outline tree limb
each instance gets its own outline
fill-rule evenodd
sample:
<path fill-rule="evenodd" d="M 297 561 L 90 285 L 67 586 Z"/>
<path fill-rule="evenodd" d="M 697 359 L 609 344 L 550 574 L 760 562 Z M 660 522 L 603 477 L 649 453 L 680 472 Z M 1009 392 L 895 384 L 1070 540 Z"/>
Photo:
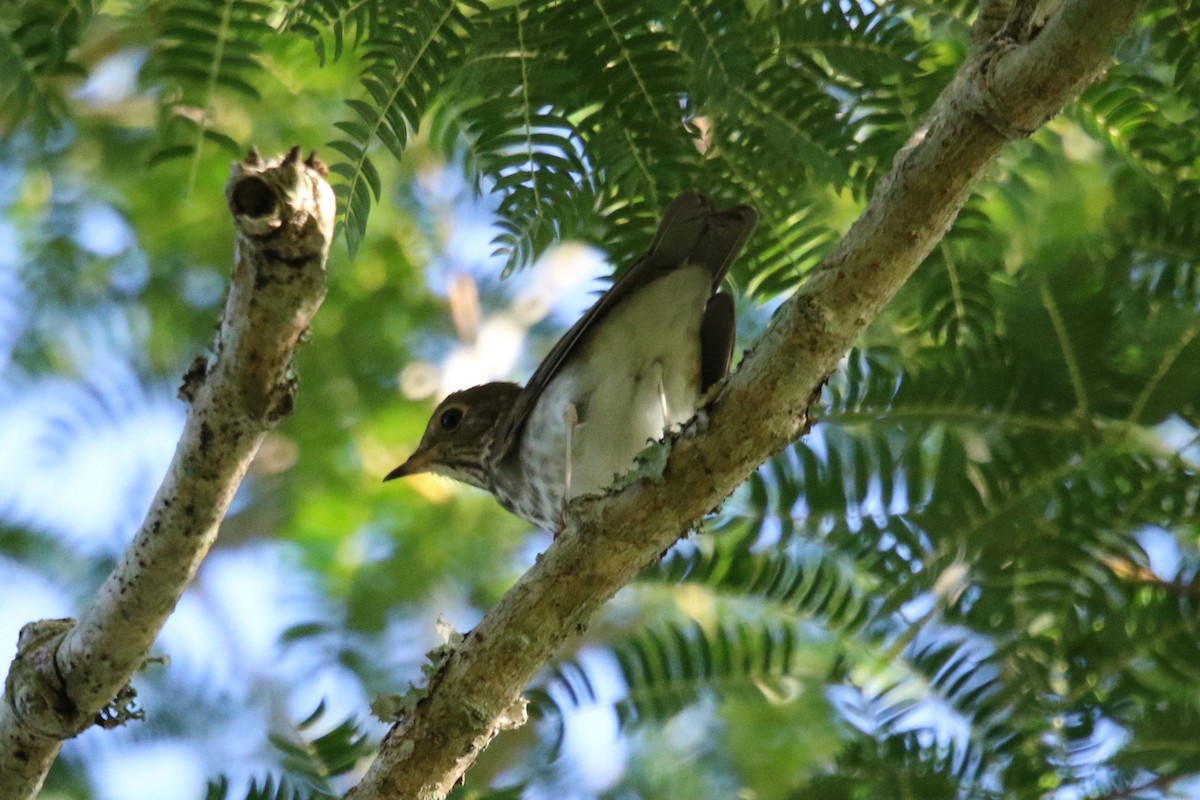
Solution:
<path fill-rule="evenodd" d="M 314 157 L 303 163 L 296 147 L 286 157 L 265 162 L 254 152 L 235 167 L 225 193 L 239 233 L 231 285 L 220 328 L 215 364 L 200 357 L 186 375 L 179 394 L 192 404 L 174 458 L 137 535 L 79 620 L 45 620 L 25 625 L 5 686 L 4 702 L 0 704 L 0 800 L 30 797 L 39 789 L 63 741 L 94 724 L 120 724 L 133 698 L 127 682 L 145 661 L 149 649 L 217 535 L 219 523 L 267 431 L 292 410 L 296 384 L 290 370 L 296 346 L 325 295 L 325 264 L 333 231 L 335 203 L 322 166 Z"/>
<path fill-rule="evenodd" d="M 604 602 L 732 492 L 759 465 L 807 430 L 809 407 L 843 355 L 946 232 L 969 195 L 970 188 L 1010 139 L 1036 130 L 1101 73 L 1118 37 L 1128 31 L 1138 0 L 1067 0 L 1027 44 L 996 37 L 963 65 L 910 140 L 844 240 L 779 313 L 764 336 L 706 411 L 676 437 L 660 479 L 643 478 L 602 498 L 583 498 L 572 505 L 568 528 L 445 661 L 422 698 L 386 736 L 380 754 L 351 796 L 359 800 L 445 797 L 499 730 L 523 721 L 520 693 L 564 640 L 582 630 Z"/>

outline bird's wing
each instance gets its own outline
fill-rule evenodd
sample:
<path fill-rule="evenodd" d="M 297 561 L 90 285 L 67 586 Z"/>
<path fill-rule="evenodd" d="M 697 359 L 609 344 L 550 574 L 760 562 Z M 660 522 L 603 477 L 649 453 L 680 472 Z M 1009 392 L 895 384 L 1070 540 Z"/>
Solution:
<path fill-rule="evenodd" d="M 490 457 L 499 462 L 513 452 L 524 425 L 538 398 L 572 352 L 594 333 L 596 327 L 615 307 L 636 290 L 686 264 L 706 266 L 712 276 L 712 288 L 716 290 L 733 260 L 744 245 L 757 221 L 757 214 L 751 207 L 742 205 L 719 212 L 715 212 L 711 198 L 699 191 L 680 194 L 667 208 L 649 248 L 558 341 L 538 367 L 517 399 L 508 417 L 502 423 L 492 447 Z"/>
<path fill-rule="evenodd" d="M 701 373 L 700 390 L 703 395 L 711 386 L 727 375 L 732 359 L 736 333 L 735 302 L 729 293 L 719 292 L 711 296 L 705 308 L 700 327 L 700 361 Z"/>

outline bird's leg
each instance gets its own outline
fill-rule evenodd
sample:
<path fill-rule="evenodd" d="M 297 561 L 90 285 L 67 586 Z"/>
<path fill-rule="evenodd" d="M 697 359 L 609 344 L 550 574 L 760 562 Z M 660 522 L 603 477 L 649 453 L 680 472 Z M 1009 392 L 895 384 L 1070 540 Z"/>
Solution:
<path fill-rule="evenodd" d="M 571 497 L 573 439 L 575 430 L 579 423 L 579 416 L 577 406 L 573 403 L 569 403 L 563 414 L 563 420 L 567 427 L 565 474 L 563 496 L 563 504 L 558 527 L 554 534 L 555 539 L 562 532 L 566 524 L 565 513 Z"/>
<path fill-rule="evenodd" d="M 665 386 L 663 379 L 662 365 L 659 361 L 654 363 L 657 373 L 658 397 L 663 419 L 663 436 L 668 432 L 671 424 L 670 419 L 669 407 L 666 395 Z"/>
<path fill-rule="evenodd" d="M 579 417 L 576 405 L 571 402 L 563 413 L 563 420 L 567 427 L 567 435 L 564 492 L 564 498 L 569 498 L 572 479 L 572 461 L 573 439 L 575 430 L 579 423 Z"/>

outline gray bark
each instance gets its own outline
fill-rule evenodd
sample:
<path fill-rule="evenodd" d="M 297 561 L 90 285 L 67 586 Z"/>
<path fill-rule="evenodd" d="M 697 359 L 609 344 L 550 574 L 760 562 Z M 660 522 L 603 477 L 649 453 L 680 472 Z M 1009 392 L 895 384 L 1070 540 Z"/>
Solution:
<path fill-rule="evenodd" d="M 302 162 L 296 149 L 283 158 L 265 162 L 254 153 L 234 168 L 226 193 L 238 232 L 231 286 L 221 323 L 215 364 L 198 358 L 179 391 L 191 404 L 183 433 L 167 473 L 137 535 L 79 620 L 38 621 L 24 627 L 0 705 L 0 800 L 30 797 L 38 791 L 63 741 L 94 724 L 109 726 L 123 722 L 133 695 L 128 685 L 217 535 L 219 523 L 267 431 L 292 409 L 295 386 L 290 370 L 297 345 L 325 294 L 325 263 L 333 230 L 336 203 L 319 162 Z"/>

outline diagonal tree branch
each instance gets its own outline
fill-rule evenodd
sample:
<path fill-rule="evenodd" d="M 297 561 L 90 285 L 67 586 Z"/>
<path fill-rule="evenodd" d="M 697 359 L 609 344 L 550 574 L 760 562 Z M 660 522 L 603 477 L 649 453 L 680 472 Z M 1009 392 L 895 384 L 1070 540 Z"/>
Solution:
<path fill-rule="evenodd" d="M 379 756 L 351 796 L 359 800 L 444 797 L 501 729 L 524 721 L 520 693 L 562 642 L 584 628 L 599 606 L 731 493 L 756 467 L 808 429 L 808 409 L 839 360 L 945 233 L 968 197 L 970 188 L 1010 139 L 1036 130 L 1102 72 L 1117 39 L 1130 28 L 1138 0 L 1066 0 L 1040 31 L 1022 45 L 1001 34 L 965 63 L 934 105 L 840 246 L 782 309 L 763 338 L 703 414 L 676 437 L 660 477 L 639 480 L 602 498 L 585 498 L 573 505 L 569 527 L 445 661 L 429 687 L 387 735 Z"/>
<path fill-rule="evenodd" d="M 335 203 L 321 164 L 312 158 L 303 163 L 297 147 L 284 158 L 264 162 L 255 151 L 233 169 L 226 196 L 238 230 L 235 266 L 220 330 L 215 364 L 199 358 L 186 375 L 179 393 L 191 403 L 183 434 L 167 473 L 137 535 L 80 620 L 53 620 L 31 623 L 23 628 L 0 707 L 0 800 L 30 797 L 38 790 L 63 741 L 93 724 L 116 725 L 129 716 L 133 693 L 127 686 L 217 535 L 219 523 L 267 431 L 293 408 L 295 385 L 290 366 L 298 343 L 325 294 L 325 264 L 333 231 Z"/>

